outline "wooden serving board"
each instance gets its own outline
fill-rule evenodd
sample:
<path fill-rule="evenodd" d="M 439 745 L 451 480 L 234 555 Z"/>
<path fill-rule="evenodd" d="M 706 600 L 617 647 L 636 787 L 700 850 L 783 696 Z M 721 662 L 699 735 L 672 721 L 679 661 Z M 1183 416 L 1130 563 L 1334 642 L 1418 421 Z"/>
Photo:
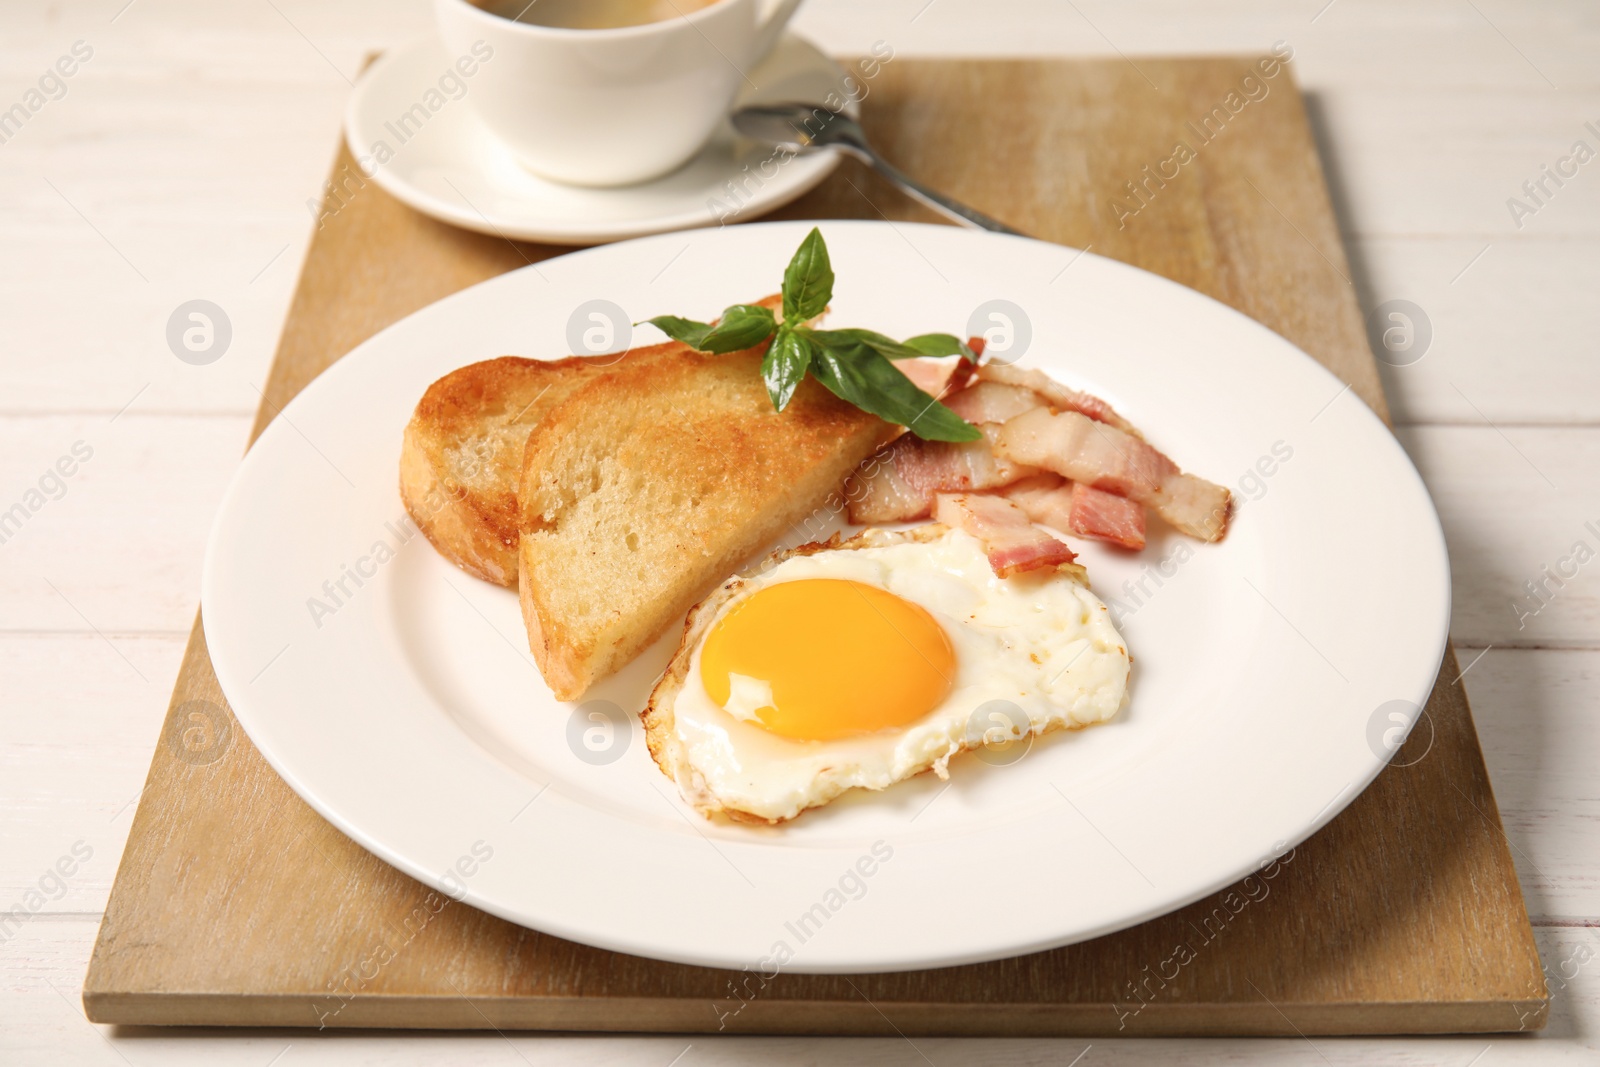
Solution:
<path fill-rule="evenodd" d="M 441 897 L 365 852 L 316 815 L 268 768 L 227 710 L 197 621 L 86 978 L 84 1001 L 90 1019 L 106 1023 L 885 1034 L 1090 1035 L 1418 1033 L 1534 1029 L 1546 1022 L 1547 989 L 1452 650 L 1447 654 L 1425 718 L 1390 767 L 1347 810 L 1260 881 L 1112 936 L 1019 959 L 921 972 L 846 977 L 781 975 L 773 981 L 603 952 L 512 925 Z M 1125 260 L 1212 295 L 1284 335 L 1324 363 L 1378 413 L 1387 411 L 1302 102 L 1286 71 L 1243 85 L 1251 60 L 1011 61 L 892 60 L 865 83 L 864 124 L 888 156 L 911 173 L 1034 236 Z M 413 213 L 364 180 L 341 149 L 331 199 L 309 249 L 255 431 L 316 375 L 378 329 L 451 292 L 562 251 L 463 232 Z M 928 214 L 849 161 L 824 184 L 781 217 L 930 219 Z M 1194 158 L 1171 164 L 1180 141 Z"/>

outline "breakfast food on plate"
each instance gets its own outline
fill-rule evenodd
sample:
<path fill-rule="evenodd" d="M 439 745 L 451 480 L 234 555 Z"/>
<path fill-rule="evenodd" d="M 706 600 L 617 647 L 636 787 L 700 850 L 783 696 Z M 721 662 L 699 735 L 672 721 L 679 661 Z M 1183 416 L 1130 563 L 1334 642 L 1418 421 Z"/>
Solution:
<path fill-rule="evenodd" d="M 420 401 L 403 435 L 400 494 L 409 514 L 437 551 L 472 575 L 500 585 L 516 585 L 517 522 L 516 485 L 527 435 L 548 409 L 598 369 L 593 361 L 577 357 L 554 362 L 506 356 L 465 366 L 434 383 Z"/>
<path fill-rule="evenodd" d="M 885 422 L 841 401 L 811 380 L 799 385 L 783 413 L 773 411 L 759 373 L 763 353 L 751 351 L 718 356 L 689 352 L 617 370 L 580 389 L 551 411 L 528 439 L 520 498 L 523 516 L 520 563 L 522 608 L 533 655 L 550 688 L 562 699 L 575 699 L 593 682 L 629 661 L 739 565 L 803 521 L 892 430 Z"/>
<path fill-rule="evenodd" d="M 533 427 L 570 392 L 622 362 L 634 363 L 687 351 L 681 342 L 673 341 L 616 354 L 545 361 L 507 356 L 463 366 L 433 383 L 421 398 L 404 432 L 400 470 L 401 497 L 409 515 L 440 554 L 474 576 L 503 586 L 517 586 L 518 522 L 517 487 L 521 474 L 524 445 Z M 775 295 L 757 303 L 775 308 L 781 299 Z"/>
<path fill-rule="evenodd" d="M 1038 468 L 1016 464 L 997 455 L 991 443 L 994 427 L 980 426 L 983 438 L 967 442 L 931 442 L 906 434 L 893 441 L 883 453 L 875 455 L 853 477 L 848 489 L 851 522 L 862 525 L 919 520 L 930 516 L 935 493 L 944 490 L 983 490 L 1005 486 L 1036 473 Z"/>
<path fill-rule="evenodd" d="M 885 454 L 872 456 L 852 478 L 848 490 L 852 523 L 910 522 L 930 515 L 936 493 L 963 490 L 996 490 L 1008 496 L 1035 520 L 1060 530 L 1137 550 L 1145 546 L 1145 507 L 1183 533 L 1210 542 L 1224 538 L 1233 504 L 1228 489 L 1184 472 L 1103 400 L 1058 384 L 1039 371 L 990 364 L 977 368 L 977 382 L 943 396 L 949 410 L 978 426 L 980 439 L 952 444 L 905 435 L 893 442 Z"/>
<path fill-rule="evenodd" d="M 943 778 L 957 753 L 1111 720 L 1127 700 L 1130 655 L 1065 536 L 1087 537 L 1137 551 L 1146 545 L 1146 509 L 1186 535 L 1217 542 L 1226 535 L 1233 501 L 1226 489 L 1183 471 L 1106 401 L 1026 368 L 982 363 L 983 341 L 930 333 L 899 341 L 867 329 L 819 329 L 835 280 L 821 232 L 812 229 L 786 269 L 780 298 L 727 307 L 714 323 L 662 315 L 648 320 L 673 340 L 617 356 L 544 362 L 507 357 L 465 367 L 433 384 L 406 429 L 401 488 L 408 509 L 440 553 L 487 581 L 517 585 L 532 655 L 555 697 L 569 701 L 623 666 L 688 612 L 681 642 L 643 714 L 650 756 L 701 814 L 779 824 L 854 789 L 877 790 L 929 770 Z M 862 532 L 777 552 L 756 570 L 728 578 L 757 552 L 846 510 Z M 909 529 L 874 529 L 874 524 L 933 520 Z"/>
<path fill-rule="evenodd" d="M 1101 424 L 1075 411 L 1054 411 L 1041 405 L 1000 425 L 995 437 L 995 452 L 1010 461 L 1036 466 L 1147 506 L 1179 531 L 1202 540 L 1217 541 L 1224 537 L 1231 505 L 1229 490 L 1181 471 L 1170 459 L 1132 434 Z"/>
<path fill-rule="evenodd" d="M 531 650 L 547 684 L 560 699 L 571 699 L 633 658 L 743 561 L 823 508 L 855 467 L 904 425 L 921 437 L 969 441 L 980 433 L 914 384 L 892 360 L 956 355 L 975 361 L 975 351 L 952 335 L 928 334 L 901 343 L 871 331 L 815 329 L 832 295 L 833 272 L 821 234 L 813 228 L 785 271 L 780 311 L 761 305 L 728 306 L 715 324 L 662 315 L 648 321 L 694 350 L 639 365 L 623 365 L 570 395 L 528 436 L 519 498 L 521 533 L 518 586 Z M 944 386 L 968 372 L 944 372 Z"/>
<path fill-rule="evenodd" d="M 1125 702 L 1130 658 L 1105 605 L 1089 592 L 1074 564 L 1000 578 L 978 537 L 931 523 L 905 531 L 866 530 L 850 539 L 792 549 L 756 576 L 730 580 L 691 613 L 678 651 L 651 696 L 644 718 L 649 753 L 701 814 L 770 822 L 786 821 L 851 789 L 879 790 L 929 769 L 946 778 L 950 759 L 963 750 L 1105 721 Z"/>
<path fill-rule="evenodd" d="M 995 575 L 1003 578 L 1048 567 L 1060 570 L 1071 567 L 1073 576 L 1087 585 L 1086 571 L 1075 563 L 1076 555 L 1062 542 L 1032 522 L 1024 511 L 1005 497 L 987 494 L 940 494 L 936 496 L 935 517 L 941 524 L 964 531 L 978 541 Z"/>
<path fill-rule="evenodd" d="M 1136 551 L 1144 548 L 1146 537 L 1145 514 L 1142 506 L 1124 497 L 1092 487 L 1084 482 L 1069 482 L 1054 473 L 1042 472 L 1019 480 L 1005 487 L 1003 495 L 1021 508 L 1030 520 L 1064 532 L 1103 541 Z"/>

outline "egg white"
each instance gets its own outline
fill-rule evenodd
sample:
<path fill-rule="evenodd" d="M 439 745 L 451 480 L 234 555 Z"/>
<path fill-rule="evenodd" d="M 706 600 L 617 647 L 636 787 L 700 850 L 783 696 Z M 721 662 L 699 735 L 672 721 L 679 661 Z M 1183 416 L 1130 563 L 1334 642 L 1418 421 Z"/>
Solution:
<path fill-rule="evenodd" d="M 681 791 L 703 813 L 719 810 L 770 821 L 786 820 L 851 788 L 878 790 L 930 768 L 945 778 L 949 759 L 964 748 L 1007 740 L 1004 730 L 972 729 L 973 712 L 992 701 L 1009 701 L 1026 715 L 1031 734 L 1104 722 L 1116 715 L 1126 701 L 1130 658 L 1105 605 L 1080 583 L 1058 574 L 996 578 L 977 539 L 963 532 L 948 529 L 932 539 L 902 540 L 880 532 L 880 543 L 790 556 L 757 576 L 744 579 L 705 625 L 691 625 L 695 641 L 670 709 L 671 737 L 651 748 L 670 749 Z M 823 578 L 851 580 L 877 586 L 927 610 L 948 633 L 957 663 L 952 688 L 944 701 L 910 725 L 828 742 L 796 740 L 776 735 L 747 720 L 749 711 L 731 700 L 738 717 L 714 703 L 699 676 L 704 636 L 738 603 L 761 589 L 783 582 Z"/>

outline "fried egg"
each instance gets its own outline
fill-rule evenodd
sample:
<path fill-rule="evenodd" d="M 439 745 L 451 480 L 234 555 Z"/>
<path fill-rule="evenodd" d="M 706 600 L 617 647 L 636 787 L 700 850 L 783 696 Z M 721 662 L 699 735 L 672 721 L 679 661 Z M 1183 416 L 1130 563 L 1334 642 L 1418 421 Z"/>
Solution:
<path fill-rule="evenodd" d="M 1126 702 L 1130 660 L 1106 606 L 1077 579 L 1078 569 L 996 578 L 977 538 L 935 524 L 904 531 L 868 530 L 842 543 L 805 546 L 777 556 L 758 574 L 732 579 L 690 613 L 683 640 L 644 715 L 650 754 L 700 813 L 779 823 L 852 789 L 880 790 L 928 769 L 947 778 L 949 760 L 964 749 L 1013 743 L 1023 736 L 1105 722 Z"/>

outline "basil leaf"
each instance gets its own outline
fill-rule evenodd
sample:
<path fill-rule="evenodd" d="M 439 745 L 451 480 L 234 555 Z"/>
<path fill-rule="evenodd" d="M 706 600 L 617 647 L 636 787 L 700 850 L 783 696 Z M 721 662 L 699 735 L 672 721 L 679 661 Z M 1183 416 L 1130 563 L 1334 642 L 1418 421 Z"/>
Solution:
<path fill-rule="evenodd" d="M 761 372 L 775 410 L 779 412 L 783 411 L 804 378 L 811 364 L 815 347 L 810 340 L 785 326 L 780 327 L 763 360 Z"/>
<path fill-rule="evenodd" d="M 832 347 L 846 347 L 854 343 L 863 343 L 891 360 L 958 355 L 975 362 L 976 357 L 971 348 L 955 336 L 947 334 L 924 334 L 899 343 L 880 333 L 863 329 L 810 330 L 820 343 Z"/>
<path fill-rule="evenodd" d="M 646 320 L 673 339 L 686 344 L 693 348 L 699 349 L 713 329 L 712 325 L 674 316 L 663 315 Z"/>
<path fill-rule="evenodd" d="M 822 313 L 831 298 L 835 278 L 825 243 L 818 228 L 813 226 L 785 270 L 782 289 L 783 299 L 782 303 L 784 320 L 796 327 Z"/>
<path fill-rule="evenodd" d="M 826 347 L 846 349 L 859 344 L 870 348 L 891 360 L 918 357 L 924 354 L 909 348 L 880 333 L 874 331 L 856 328 L 830 330 L 811 330 L 807 331 L 818 343 Z"/>
<path fill-rule="evenodd" d="M 699 351 L 720 354 L 751 348 L 767 338 L 777 326 L 772 311 L 759 305 L 733 305 L 726 309 L 717 323 L 707 324 L 672 316 L 660 316 L 647 320 L 669 336 Z"/>
<path fill-rule="evenodd" d="M 861 409 L 890 422 L 906 426 L 912 433 L 923 439 L 955 442 L 977 440 L 982 436 L 980 431 L 918 388 L 884 356 L 866 344 L 860 342 L 844 347 L 817 346 L 811 364 L 812 373 L 835 395 Z"/>
<path fill-rule="evenodd" d="M 734 305 L 725 309 L 719 321 L 693 347 L 699 350 L 719 354 L 743 350 L 753 347 L 771 335 L 776 328 L 776 321 L 771 310 L 759 305 Z"/>
<path fill-rule="evenodd" d="M 902 346 L 915 351 L 918 355 L 936 357 L 959 355 L 972 362 L 977 362 L 977 356 L 969 345 L 956 336 L 947 334 L 930 333 L 910 338 L 902 342 Z"/>
<path fill-rule="evenodd" d="M 890 361 L 899 359 L 958 355 L 976 362 L 976 355 L 969 346 L 951 334 L 924 334 L 900 343 L 878 332 L 862 329 L 812 330 L 802 325 L 822 313 L 831 299 L 835 277 L 820 230 L 813 226 L 785 270 L 782 293 L 783 325 L 779 325 L 772 311 L 759 305 L 730 305 L 715 325 L 667 315 L 646 320 L 669 336 L 703 352 L 724 353 L 748 349 L 771 337 L 760 371 L 776 412 L 785 410 L 808 371 L 837 396 L 861 410 L 906 427 L 920 439 L 958 442 L 980 440 L 982 433 L 918 387 Z"/>

